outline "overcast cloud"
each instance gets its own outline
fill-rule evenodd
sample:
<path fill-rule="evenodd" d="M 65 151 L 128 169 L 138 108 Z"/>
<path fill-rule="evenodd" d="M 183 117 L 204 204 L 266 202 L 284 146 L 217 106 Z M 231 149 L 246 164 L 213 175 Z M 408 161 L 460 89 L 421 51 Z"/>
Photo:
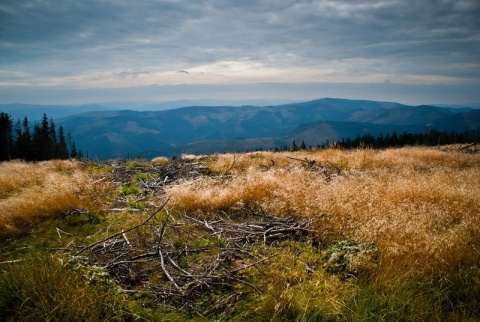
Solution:
<path fill-rule="evenodd" d="M 330 96 L 355 98 L 393 100 L 412 103 L 435 102 L 480 102 L 480 0 L 388 0 L 370 1 L 356 0 L 318 1 L 268 0 L 197 0 L 140 1 L 119 0 L 3 0 L 0 4 L 0 103 L 20 102 L 81 103 L 118 100 L 127 88 L 129 99 L 161 100 L 223 96 L 227 98 L 268 98 L 297 99 Z M 428 89 L 422 97 L 416 96 L 421 89 Z"/>

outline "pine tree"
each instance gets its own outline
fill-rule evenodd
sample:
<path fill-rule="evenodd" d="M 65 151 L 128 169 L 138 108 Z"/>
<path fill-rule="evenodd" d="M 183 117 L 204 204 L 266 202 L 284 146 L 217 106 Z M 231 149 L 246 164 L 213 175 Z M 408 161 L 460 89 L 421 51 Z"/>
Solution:
<path fill-rule="evenodd" d="M 78 155 L 76 148 L 75 142 L 72 142 L 70 156 L 72 158 L 76 158 Z"/>
<path fill-rule="evenodd" d="M 45 113 L 40 124 L 35 124 L 33 128 L 33 134 L 31 134 L 28 120 L 26 116 L 21 123 L 19 119 L 14 125 L 9 114 L 4 113 L 0 113 L 0 161 L 9 160 L 13 158 L 21 158 L 27 161 L 39 161 L 48 160 L 56 158 L 65 159 L 69 158 L 69 151 L 68 146 L 72 147 L 72 153 L 75 157 L 79 154 L 69 132 L 68 137 L 68 143 L 65 137 L 65 132 L 62 126 L 60 126 L 58 133 L 53 119 L 49 121 Z"/>
<path fill-rule="evenodd" d="M 26 116 L 23 121 L 23 132 L 22 134 L 24 146 L 22 146 L 22 150 L 23 158 L 28 161 L 28 160 L 32 160 L 33 156 L 32 136 L 30 132 L 30 128 L 28 119 Z"/>
<path fill-rule="evenodd" d="M 60 126 L 59 129 L 59 133 L 58 138 L 59 136 L 58 142 L 58 146 L 57 150 L 58 156 L 60 159 L 68 159 L 69 155 L 67 144 L 64 133 L 64 130 L 62 126 Z"/>
<path fill-rule="evenodd" d="M 57 136 L 55 125 L 53 121 L 53 119 L 50 119 L 49 125 L 48 138 L 48 159 L 59 158 Z"/>
<path fill-rule="evenodd" d="M 22 126 L 19 118 L 17 121 L 15 124 L 13 132 L 14 132 L 14 140 L 13 157 L 16 158 L 24 158 L 23 153 L 23 139 Z"/>
<path fill-rule="evenodd" d="M 0 115 L 0 161 L 10 160 L 12 156 L 13 148 L 12 127 L 13 124 L 10 115 L 2 112 Z"/>
<path fill-rule="evenodd" d="M 306 150 L 307 149 L 306 145 L 304 141 L 302 141 L 300 148 L 300 150 Z"/>
<path fill-rule="evenodd" d="M 32 153 L 30 161 L 38 161 L 43 160 L 44 152 L 44 142 L 42 134 L 41 126 L 39 124 L 35 124 L 33 129 L 32 140 Z"/>
<path fill-rule="evenodd" d="M 46 114 L 44 113 L 41 124 L 39 126 L 35 125 L 34 137 L 36 137 L 35 142 L 37 144 L 38 152 L 36 159 L 40 161 L 47 160 L 52 157 L 51 153 L 50 128 L 48 118 Z"/>
<path fill-rule="evenodd" d="M 291 149 L 293 151 L 298 151 L 298 147 L 295 140 L 292 142 Z"/>

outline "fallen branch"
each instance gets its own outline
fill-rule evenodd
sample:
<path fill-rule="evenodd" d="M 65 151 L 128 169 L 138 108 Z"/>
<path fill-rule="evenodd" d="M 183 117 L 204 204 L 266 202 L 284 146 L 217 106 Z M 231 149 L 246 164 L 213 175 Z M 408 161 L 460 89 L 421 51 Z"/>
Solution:
<path fill-rule="evenodd" d="M 169 214 L 167 210 L 167 215 L 165 220 L 162 226 L 159 236 L 159 240 L 157 246 L 157 253 L 160 259 L 160 264 L 163 271 L 165 275 L 172 284 L 181 292 L 183 292 L 183 291 L 178 285 L 168 271 L 165 266 L 164 258 L 161 249 L 161 245 L 162 241 L 165 231 L 166 224 L 168 220 Z"/>
<path fill-rule="evenodd" d="M 20 262 L 25 260 L 23 259 L 16 259 L 18 260 L 14 260 L 4 261 L 0 262 L 0 264 L 10 264 Z"/>
<path fill-rule="evenodd" d="M 150 221 L 157 214 L 164 208 L 167 203 L 168 203 L 169 199 L 167 199 L 161 207 L 154 212 L 143 222 L 137 225 L 126 230 L 122 230 L 121 232 L 114 234 L 101 240 L 91 244 L 87 246 L 76 252 L 73 256 L 77 256 L 85 251 L 94 247 L 95 246 L 105 242 L 109 240 L 122 235 L 128 232 L 138 228 L 144 225 Z"/>

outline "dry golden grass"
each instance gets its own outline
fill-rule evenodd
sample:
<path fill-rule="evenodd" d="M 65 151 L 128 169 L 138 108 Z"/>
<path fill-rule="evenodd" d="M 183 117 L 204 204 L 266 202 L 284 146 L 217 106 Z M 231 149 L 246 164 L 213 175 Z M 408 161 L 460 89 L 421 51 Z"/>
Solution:
<path fill-rule="evenodd" d="M 436 149 L 418 148 L 404 148 L 380 151 L 368 150 L 344 151 L 331 149 L 314 152 L 280 153 L 261 152 L 239 155 L 227 154 L 217 156 L 210 161 L 212 170 L 220 174 L 228 173 L 233 174 L 233 178 L 227 179 L 210 178 L 189 182 L 171 188 L 167 191 L 172 197 L 170 206 L 188 211 L 205 213 L 242 206 L 259 205 L 267 212 L 279 215 L 311 219 L 326 239 L 353 238 L 360 242 L 374 242 L 378 247 L 382 255 L 381 269 L 377 271 L 377 275 L 392 277 L 400 273 L 405 274 L 438 277 L 475 263 L 480 257 L 480 156 L 458 153 L 446 153 Z M 313 160 L 322 164 L 328 163 L 344 171 L 328 180 L 320 173 L 306 169 L 300 162 L 287 157 Z"/>
<path fill-rule="evenodd" d="M 208 217 L 220 213 L 233 218 L 237 213 L 246 214 L 245 207 L 258 212 L 310 221 L 323 244 L 302 240 L 291 240 L 252 247 L 251 253 L 266 259 L 251 267 L 247 264 L 241 272 L 241 278 L 262 290 L 262 294 L 251 293 L 248 284 L 236 285 L 233 292 L 206 293 L 199 303 L 218 320 L 265 320 L 282 321 L 347 320 L 352 321 L 375 320 L 478 320 L 480 295 L 480 156 L 425 148 L 402 148 L 379 151 L 366 149 L 351 151 L 332 149 L 310 152 L 291 152 L 279 153 L 263 152 L 192 157 L 208 163 L 207 175 L 175 182 L 160 193 L 146 196 L 147 204 L 161 204 L 169 197 L 168 208 L 173 218 L 185 210 L 190 216 Z M 0 164 L 0 240 L 12 236 L 31 226 L 41 218 L 48 218 L 72 208 L 98 209 L 97 201 L 108 206 L 119 190 L 112 181 L 111 185 L 99 183 L 98 175 L 107 178 L 113 167 L 94 163 L 84 166 L 78 162 L 60 161 L 29 163 L 15 161 Z M 149 216 L 149 212 L 125 212 L 109 214 L 101 225 L 79 227 L 72 239 L 83 238 L 90 228 L 94 229 L 96 238 L 100 239 L 142 222 Z M 330 270 L 325 254 L 337 252 L 332 246 L 346 245 L 346 241 L 359 245 L 371 245 L 373 253 L 357 254 L 347 259 L 355 277 Z M 203 235 L 189 229 L 167 232 L 164 240 L 175 245 L 204 242 Z M 147 227 L 128 237 L 137 245 L 147 245 L 158 232 Z M 186 261 L 203 261 L 202 254 L 184 256 Z M 2 282 L 24 282 L 23 273 L 15 278 L 7 278 Z M 150 283 L 165 283 L 164 278 L 155 276 Z M 160 226 L 167 217 L 159 214 L 155 219 Z M 313 169 L 300 160 L 315 160 Z M 56 302 L 47 310 L 54 313 L 58 306 Z M 28 308 L 30 304 L 20 300 L 17 305 Z M 51 231 L 48 221 L 44 231 Z M 5 293 L 3 298 L 9 299 L 13 296 Z"/>
<path fill-rule="evenodd" d="M 82 169 L 79 163 L 72 161 L 49 161 L 37 163 L 27 163 L 20 161 L 0 162 L 0 239 L 15 235 L 31 225 L 40 218 L 49 217 L 74 208 L 87 208 L 92 205 L 95 189 L 102 189 L 97 185 L 93 185 L 91 180 Z"/>

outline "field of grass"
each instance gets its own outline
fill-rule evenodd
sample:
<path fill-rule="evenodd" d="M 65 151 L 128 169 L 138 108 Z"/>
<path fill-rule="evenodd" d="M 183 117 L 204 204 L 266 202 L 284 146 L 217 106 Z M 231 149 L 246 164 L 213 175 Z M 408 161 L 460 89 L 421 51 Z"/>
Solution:
<path fill-rule="evenodd" d="M 79 320 L 148 320 L 363 321 L 368 320 L 391 321 L 478 321 L 480 317 L 480 155 L 417 147 L 378 150 L 364 149 L 348 151 L 335 149 L 278 153 L 264 152 L 187 157 L 183 166 L 196 166 L 187 175 L 179 168 L 168 168 L 169 160 L 153 163 L 143 161 L 115 164 L 54 161 L 31 164 L 17 161 L 0 164 L 0 235 L 3 250 L 0 261 L 0 317 L 4 320 L 34 320 L 35 314 L 43 320 L 60 320 L 74 316 Z M 304 235 L 282 233 L 279 239 L 261 242 L 240 233 L 260 224 L 251 224 L 267 218 L 306 227 Z M 67 275 L 70 289 L 62 284 Z M 43 282 L 37 282 L 34 276 L 44 276 Z"/>

